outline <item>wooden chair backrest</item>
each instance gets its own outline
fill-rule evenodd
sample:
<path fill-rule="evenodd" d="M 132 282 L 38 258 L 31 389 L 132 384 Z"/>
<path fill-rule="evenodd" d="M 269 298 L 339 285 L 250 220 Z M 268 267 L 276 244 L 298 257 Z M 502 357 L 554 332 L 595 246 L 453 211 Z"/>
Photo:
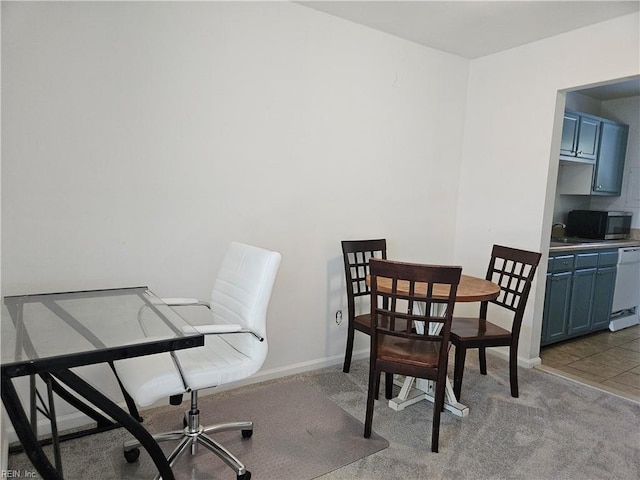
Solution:
<path fill-rule="evenodd" d="M 457 290 L 463 268 L 456 266 L 425 265 L 373 259 L 369 261 L 370 271 L 371 297 L 371 314 L 374 327 L 372 333 L 374 352 L 377 336 L 381 334 L 419 340 L 437 341 L 448 346 L 451 323 Z M 449 285 L 449 295 L 445 297 L 434 295 L 434 286 L 437 284 Z M 391 279 L 391 288 L 380 289 L 379 278 Z M 441 356 L 447 354 L 447 348 L 441 348 Z M 413 328 L 420 322 L 425 328 Z M 416 284 L 422 284 L 418 289 Z"/>
<path fill-rule="evenodd" d="M 348 240 L 342 241 L 343 260 L 344 264 L 346 283 L 348 307 L 348 313 L 351 318 L 355 315 L 355 298 L 370 294 L 370 289 L 366 282 L 366 278 L 369 273 L 369 259 L 374 258 L 387 259 L 386 243 L 386 239 L 374 239 L 372 240 Z"/>
<path fill-rule="evenodd" d="M 515 313 L 514 314 L 512 332 L 519 332 L 534 276 L 541 257 L 540 253 L 517 249 L 499 245 L 493 245 L 491 257 L 487 272 L 486 279 L 498 284 L 501 288 L 499 296 L 490 302 Z M 482 307 L 481 317 L 486 318 L 487 303 L 483 302 Z"/>

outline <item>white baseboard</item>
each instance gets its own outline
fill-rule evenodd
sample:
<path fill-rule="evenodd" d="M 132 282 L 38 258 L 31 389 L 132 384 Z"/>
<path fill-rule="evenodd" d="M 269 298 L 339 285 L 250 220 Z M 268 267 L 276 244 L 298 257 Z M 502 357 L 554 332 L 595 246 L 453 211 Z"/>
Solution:
<path fill-rule="evenodd" d="M 493 347 L 488 349 L 487 348 L 487 353 L 491 354 L 495 356 L 504 360 L 509 360 L 509 347 Z M 518 365 L 525 368 L 533 368 L 538 365 L 542 363 L 540 357 L 536 357 L 531 359 L 527 359 L 522 357 L 518 357 Z"/>
<path fill-rule="evenodd" d="M 316 370 L 336 365 L 342 365 L 344 361 L 344 355 L 340 354 L 334 356 L 285 366 L 266 370 L 262 370 L 250 377 L 242 381 L 216 388 L 203 390 L 203 394 L 206 395 L 211 393 L 234 389 L 239 387 L 267 381 Z M 353 351 L 352 356 L 352 361 L 368 358 L 369 354 L 369 349 L 368 348 L 358 351 Z"/>

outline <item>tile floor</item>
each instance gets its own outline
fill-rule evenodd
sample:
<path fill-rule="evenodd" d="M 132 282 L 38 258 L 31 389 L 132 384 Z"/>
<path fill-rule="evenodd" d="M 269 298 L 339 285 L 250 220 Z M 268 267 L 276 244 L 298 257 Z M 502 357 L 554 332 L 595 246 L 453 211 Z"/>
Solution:
<path fill-rule="evenodd" d="M 542 348 L 540 354 L 543 368 L 548 367 L 555 373 L 560 374 L 640 402 L 640 325 L 614 332 L 606 331 L 599 332 Z"/>

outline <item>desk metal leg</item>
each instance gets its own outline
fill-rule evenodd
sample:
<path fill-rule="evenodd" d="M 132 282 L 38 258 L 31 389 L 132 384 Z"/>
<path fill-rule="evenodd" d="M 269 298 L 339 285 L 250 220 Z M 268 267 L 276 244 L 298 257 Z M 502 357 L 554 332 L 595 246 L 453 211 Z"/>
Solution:
<path fill-rule="evenodd" d="M 29 383 L 30 413 L 30 419 L 31 427 L 36 437 L 38 436 L 37 429 L 37 410 L 37 395 L 36 378 L 35 374 L 29 375 Z"/>
<path fill-rule="evenodd" d="M 56 382 L 56 380 L 47 374 L 42 374 L 43 376 L 48 378 L 48 382 L 50 382 L 53 390 L 60 398 L 70 405 L 86 415 L 95 421 L 97 425 L 95 430 L 89 430 L 91 433 L 96 433 L 120 426 L 87 405 L 73 395 L 63 387 Z"/>
<path fill-rule="evenodd" d="M 53 449 L 56 469 L 62 476 L 63 474 L 60 450 L 60 441 L 57 428 L 57 423 L 55 411 L 55 404 L 53 394 L 53 381 L 50 375 L 43 373 L 41 376 L 46 385 L 47 395 L 47 402 L 43 399 L 38 390 L 36 383 L 36 378 L 35 374 L 30 375 L 30 390 L 29 394 L 30 402 L 30 418 L 31 428 L 35 436 L 38 437 L 38 419 L 37 412 L 41 412 L 50 421 L 51 431 L 51 442 Z M 40 408 L 38 405 L 38 399 L 40 402 Z M 39 443 L 44 444 L 41 440 Z"/>
<path fill-rule="evenodd" d="M 28 457 L 34 466 L 44 479 L 49 480 L 63 480 L 61 473 L 56 470 L 48 459 L 41 447 L 35 434 L 31 428 L 29 420 L 23 408 L 12 381 L 11 378 L 3 376 L 1 382 L 1 398 L 10 419 L 14 427 L 17 436 L 23 446 Z"/>
<path fill-rule="evenodd" d="M 125 427 L 140 443 L 148 452 L 156 466 L 163 480 L 175 480 L 173 473 L 163 452 L 151 435 L 136 419 L 90 385 L 69 370 L 58 370 L 60 371 L 51 372 L 53 376 L 68 386 L 74 391 Z"/>
<path fill-rule="evenodd" d="M 51 426 L 51 435 L 55 461 L 57 470 L 63 475 L 62 463 L 60 449 L 60 441 L 58 433 L 54 399 L 53 394 L 53 387 L 52 385 L 53 381 L 51 377 L 47 375 L 45 379 L 47 389 L 48 407 L 48 411 L 47 411 Z"/>

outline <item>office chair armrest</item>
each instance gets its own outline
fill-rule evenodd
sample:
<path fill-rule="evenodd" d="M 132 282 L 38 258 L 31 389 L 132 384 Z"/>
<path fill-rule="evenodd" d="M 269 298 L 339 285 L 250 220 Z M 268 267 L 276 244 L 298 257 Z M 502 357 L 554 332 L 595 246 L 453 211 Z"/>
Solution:
<path fill-rule="evenodd" d="M 183 327 L 183 331 L 186 332 L 191 331 L 191 329 L 194 329 L 200 333 L 205 334 L 237 333 L 242 331 L 242 327 L 237 324 L 208 324 L 206 325 L 199 325 L 187 326 Z"/>
<path fill-rule="evenodd" d="M 164 303 L 169 306 L 205 306 L 210 309 L 210 304 L 207 302 L 198 300 L 197 298 L 167 297 L 169 298 L 160 298 Z"/>
<path fill-rule="evenodd" d="M 182 329 L 184 333 L 191 333 L 194 329 L 198 332 L 206 335 L 213 334 L 243 333 L 249 333 L 256 337 L 260 342 L 264 341 L 264 338 L 254 331 L 249 329 L 244 328 L 240 325 L 236 324 L 210 324 L 208 325 L 204 325 L 184 326 Z"/>

